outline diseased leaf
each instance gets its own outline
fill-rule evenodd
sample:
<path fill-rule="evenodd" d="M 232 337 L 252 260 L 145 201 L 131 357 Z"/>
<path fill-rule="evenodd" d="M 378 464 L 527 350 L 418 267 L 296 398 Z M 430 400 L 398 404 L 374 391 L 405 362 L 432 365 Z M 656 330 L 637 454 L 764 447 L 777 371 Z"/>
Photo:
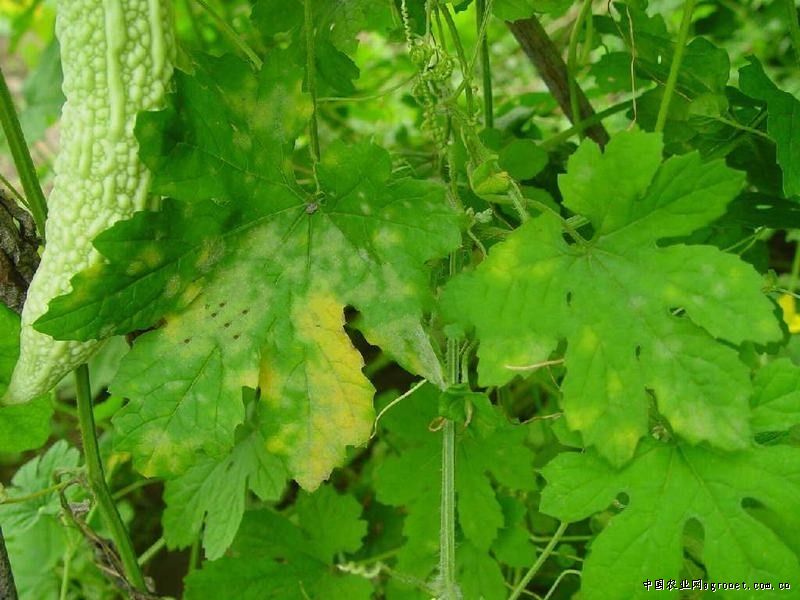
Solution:
<path fill-rule="evenodd" d="M 617 134 L 603 154 L 587 140 L 569 160 L 568 171 L 559 181 L 566 207 L 590 218 L 595 233 L 587 243 L 567 243 L 559 219 L 549 214 L 532 219 L 497 245 L 475 272 L 461 275 L 448 284 L 443 297 L 444 312 L 451 320 L 475 327 L 480 346 L 479 378 L 482 385 L 503 385 L 526 367 L 547 360 L 561 339 L 566 339 L 566 375 L 562 385 L 564 413 L 569 427 L 582 433 L 584 441 L 618 466 L 632 457 L 639 439 L 647 432 L 651 392 L 675 431 L 693 443 L 707 441 L 728 450 L 745 448 L 749 439 L 747 405 L 750 392 L 749 372 L 730 345 L 749 340 L 764 343 L 782 338 L 772 303 L 761 293 L 761 276 L 737 257 L 709 246 L 657 245 L 658 240 L 683 236 L 719 217 L 742 185 L 742 177 L 719 161 L 703 163 L 697 154 L 674 157 L 661 164 L 659 136 L 637 132 Z M 629 176 L 617 176 L 622 168 Z"/>
<path fill-rule="evenodd" d="M 223 459 L 232 446 L 234 429 L 244 420 L 242 387 L 261 388 L 262 433 L 269 452 L 285 457 L 291 475 L 306 488 L 314 489 L 344 457 L 345 447 L 366 442 L 372 422 L 372 385 L 361 372 L 363 361 L 344 331 L 344 307 L 361 310 L 360 325 L 368 340 L 384 349 L 408 369 L 442 384 L 440 363 L 421 322 L 431 304 L 429 260 L 444 256 L 460 242 L 459 219 L 447 203 L 442 185 L 392 176 L 390 155 L 372 144 L 331 144 L 317 170 L 320 192 L 311 195 L 295 183 L 288 161 L 295 124 L 307 115 L 307 101 L 299 93 L 300 77 L 275 54 L 258 75 L 236 58 L 206 60 L 194 77 L 180 76 L 175 99 L 182 103 L 179 117 L 173 108 L 142 117 L 139 126 L 145 163 L 158 172 L 154 190 L 174 196 L 159 213 L 143 213 L 105 233 L 96 245 L 109 261 L 97 270 L 77 276 L 73 293 L 56 301 L 39 326 L 54 335 L 88 338 L 147 327 L 162 316 L 162 327 L 139 338 L 111 386 L 112 393 L 131 399 L 115 418 L 118 448 L 132 452 L 138 468 L 146 475 L 176 476 L 194 464 L 198 449 L 213 459 Z M 226 122 L 209 130 L 208 110 L 219 103 L 214 117 Z M 284 96 L 294 92 L 296 103 Z"/>
<path fill-rule="evenodd" d="M 279 600 L 369 600 L 373 588 L 369 581 L 360 577 L 337 572 L 333 562 L 336 555 L 357 550 L 366 531 L 366 523 L 360 519 L 361 507 L 352 497 L 339 495 L 329 487 L 322 487 L 313 495 L 302 494 L 297 505 L 297 523 L 293 522 L 285 515 L 267 509 L 246 513 L 241 532 L 231 550 L 231 555 L 205 564 L 203 569 L 192 574 L 187 579 L 186 600 L 216 597 L 235 597 L 244 600 L 260 600 L 265 598 Z"/>
<path fill-rule="evenodd" d="M 743 504 L 745 500 L 753 500 L 789 523 L 793 523 L 800 504 L 800 473 L 797 449 L 785 446 L 753 447 L 738 452 L 726 453 L 700 446 L 692 447 L 683 443 L 664 444 L 647 439 L 629 465 L 617 472 L 594 452 L 561 454 L 541 471 L 548 483 L 542 494 L 541 511 L 567 522 L 578 521 L 606 509 L 622 491 L 629 497 L 627 505 L 595 539 L 583 569 L 581 593 L 587 600 L 613 598 L 648 598 L 650 594 L 643 584 L 646 580 L 679 579 L 683 558 L 682 537 L 687 521 L 695 518 L 703 528 L 705 541 L 702 556 L 710 581 L 770 582 L 775 584 L 792 580 L 800 570 L 798 557 L 781 538 L 794 535 L 790 529 L 768 527 L 753 516 Z M 667 597 L 678 598 L 678 590 L 664 592 Z"/>
<path fill-rule="evenodd" d="M 761 64 L 756 58 L 750 57 L 750 64 L 739 69 L 739 81 L 742 92 L 767 104 L 767 130 L 777 147 L 777 160 L 783 172 L 783 190 L 785 195 L 790 198 L 800 195 L 800 146 L 795 142 L 800 134 L 800 100 L 777 87 L 765 73 Z"/>

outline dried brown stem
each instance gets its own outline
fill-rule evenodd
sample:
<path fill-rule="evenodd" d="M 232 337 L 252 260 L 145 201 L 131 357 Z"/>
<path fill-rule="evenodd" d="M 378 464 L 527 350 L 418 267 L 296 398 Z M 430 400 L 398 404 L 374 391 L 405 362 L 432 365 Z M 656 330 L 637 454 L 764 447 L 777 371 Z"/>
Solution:
<path fill-rule="evenodd" d="M 560 53 L 536 17 L 520 20 L 507 22 L 508 27 L 519 43 L 525 53 L 538 71 L 542 79 L 565 114 L 574 125 L 574 116 L 571 108 L 569 87 L 570 75 L 566 65 Z M 586 135 L 601 146 L 607 144 L 610 138 L 602 123 L 597 123 L 585 128 Z M 595 116 L 595 112 L 581 88 L 577 86 L 577 97 L 580 114 L 580 122 Z"/>

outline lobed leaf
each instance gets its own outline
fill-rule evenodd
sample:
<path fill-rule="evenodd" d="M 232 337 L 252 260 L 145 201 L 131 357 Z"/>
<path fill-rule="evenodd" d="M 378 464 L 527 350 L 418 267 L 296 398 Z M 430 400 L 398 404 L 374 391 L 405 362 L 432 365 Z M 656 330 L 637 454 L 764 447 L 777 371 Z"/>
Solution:
<path fill-rule="evenodd" d="M 642 582 L 656 579 L 679 580 L 683 557 L 683 535 L 689 521 L 695 519 L 702 525 L 705 542 L 702 553 L 708 581 L 788 583 L 800 569 L 799 557 L 786 545 L 790 529 L 781 530 L 768 526 L 751 513 L 744 502 L 754 500 L 777 517 L 777 522 L 795 523 L 795 515 L 800 505 L 800 473 L 797 449 L 785 446 L 753 447 L 737 452 L 727 453 L 705 447 L 692 447 L 683 443 L 665 444 L 648 440 L 642 443 L 636 457 L 620 471 L 611 467 L 595 452 L 561 454 L 541 471 L 548 483 L 542 494 L 541 511 L 567 522 L 576 521 L 606 509 L 623 491 L 629 499 L 627 505 L 593 541 L 582 574 L 582 593 L 588 600 L 610 598 L 645 598 L 650 596 Z M 678 591 L 665 592 L 669 597 L 678 598 Z"/>
<path fill-rule="evenodd" d="M 589 217 L 595 233 L 587 243 L 567 243 L 559 220 L 548 213 L 529 221 L 491 250 L 488 258 L 473 272 L 458 276 L 447 285 L 443 297 L 443 312 L 452 321 L 474 327 L 480 343 L 479 379 L 482 385 L 503 385 L 525 368 L 547 360 L 562 339 L 568 341 L 564 357 L 567 370 L 562 386 L 564 410 L 568 427 L 581 432 L 584 441 L 618 466 L 632 457 L 639 439 L 647 432 L 652 392 L 659 410 L 679 434 L 691 442 L 709 441 L 721 449 L 736 450 L 749 444 L 747 404 L 751 389 L 748 371 L 731 346 L 747 340 L 764 343 L 781 339 L 781 331 L 770 301 L 762 294 L 761 276 L 740 259 L 709 246 L 669 245 L 660 240 L 686 235 L 721 215 L 740 187 L 743 178 L 719 161 L 703 163 L 697 154 L 674 157 L 660 164 L 660 139 L 654 134 L 627 132 L 615 136 L 603 155 L 587 140 L 570 159 L 567 172 L 559 181 L 567 207 Z M 632 177 L 617 176 L 623 167 Z"/>

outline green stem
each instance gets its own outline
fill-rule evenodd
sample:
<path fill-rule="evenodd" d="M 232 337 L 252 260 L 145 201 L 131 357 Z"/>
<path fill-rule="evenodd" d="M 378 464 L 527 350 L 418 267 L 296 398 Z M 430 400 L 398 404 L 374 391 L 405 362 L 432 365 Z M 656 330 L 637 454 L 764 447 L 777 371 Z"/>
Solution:
<path fill-rule="evenodd" d="M 29 208 L 27 201 L 24 197 L 11 183 L 1 172 L 0 174 L 0 181 L 22 205 Z"/>
<path fill-rule="evenodd" d="M 439 567 L 442 585 L 441 594 L 442 600 L 458 600 L 459 596 L 456 573 L 455 538 L 455 424 L 450 420 L 446 420 L 443 425 L 442 438 L 442 486 L 441 509 L 440 538 L 440 563 Z"/>
<path fill-rule="evenodd" d="M 7 497 L 0 501 L 0 505 L 16 504 L 23 503 L 48 495 L 54 492 L 57 492 L 65 488 L 69 482 L 65 483 L 59 483 L 37 491 L 27 495 L 14 497 Z"/>
<path fill-rule="evenodd" d="M 63 567 L 61 584 L 60 589 L 59 600 L 67 600 L 70 577 L 70 569 L 73 552 L 73 549 L 70 544 L 64 552 L 63 561 Z"/>
<path fill-rule="evenodd" d="M 311 155 L 314 163 L 318 163 L 320 159 L 320 148 L 318 124 L 317 107 L 316 70 L 315 59 L 315 29 L 313 19 L 313 11 L 312 0 L 304 0 L 304 22 L 306 49 L 306 71 L 307 89 L 312 101 L 312 111 L 309 130 Z"/>
<path fill-rule="evenodd" d="M 623 111 L 631 107 L 633 102 L 632 100 L 627 100 L 610 107 L 587 118 L 577 123 L 568 129 L 558 133 L 542 141 L 540 145 L 542 149 L 549 150 L 559 145 L 575 135 L 579 134 L 588 128 L 598 124 L 608 117 Z"/>
<path fill-rule="evenodd" d="M 350 561 L 352 565 L 369 565 L 381 562 L 394 557 L 402 550 L 402 547 L 397 547 L 390 550 L 362 559 Z"/>
<path fill-rule="evenodd" d="M 96 500 L 101 517 L 115 544 L 130 584 L 138 590 L 143 592 L 147 590 L 131 540 L 118 512 L 106 482 L 96 434 L 93 410 L 88 366 L 84 364 L 75 370 L 78 416 L 89 483 Z"/>
<path fill-rule="evenodd" d="M 685 0 L 683 8 L 683 13 L 682 20 L 675 44 L 675 51 L 673 55 L 669 73 L 667 81 L 665 85 L 664 94 L 660 105 L 655 128 L 655 132 L 662 132 L 665 126 L 671 100 L 676 86 L 677 80 L 686 46 L 693 15 L 697 0 Z"/>
<path fill-rule="evenodd" d="M 522 223 L 527 222 L 530 218 L 525 205 L 525 200 L 519 188 L 514 181 L 512 182 L 509 196 L 511 197 L 512 203 Z"/>
<path fill-rule="evenodd" d="M 568 58 L 567 62 L 570 105 L 573 123 L 578 123 L 581 119 L 581 112 L 579 100 L 577 80 L 578 60 L 577 52 L 580 32 L 587 17 L 591 13 L 592 0 L 584 0 L 581 9 L 571 31 L 568 50 Z"/>
<path fill-rule="evenodd" d="M 227 22 L 226 20 L 219 15 L 203 0 L 195 0 L 208 14 L 217 24 L 225 35 L 249 60 L 257 71 L 261 69 L 263 65 L 263 61 L 258 56 L 255 52 Z"/>
<path fill-rule="evenodd" d="M 138 564 L 143 567 L 146 564 L 157 554 L 166 546 L 166 539 L 162 536 L 146 550 L 142 553 L 138 559 Z"/>
<path fill-rule="evenodd" d="M 581 571 L 573 569 L 568 569 L 561 572 L 556 579 L 550 589 L 542 600 L 549 600 L 553 595 L 557 589 L 562 580 L 566 577 L 570 575 L 576 576 L 580 579 L 582 575 Z"/>
<path fill-rule="evenodd" d="M 123 498 L 133 491 L 152 484 L 160 483 L 161 480 L 157 479 L 140 479 L 126 486 L 115 492 L 114 492 L 113 496 L 114 500 L 118 500 Z"/>
<path fill-rule="evenodd" d="M 747 139 L 746 133 L 750 133 L 746 131 L 739 133 L 706 154 L 704 159 L 708 162 L 727 156 L 729 154 L 744 141 Z M 752 128 L 756 128 L 761 125 L 766 118 L 768 113 L 765 109 L 757 115 L 747 127 Z"/>
<path fill-rule="evenodd" d="M 192 573 L 196 570 L 199 558 L 200 552 L 200 538 L 198 535 L 194 540 L 190 548 L 190 552 L 188 568 L 188 573 Z"/>
<path fill-rule="evenodd" d="M 796 60 L 800 63 L 800 24 L 798 24 L 798 19 L 797 10 L 794 0 L 782 0 L 784 5 L 787 17 L 790 35 Z"/>
<path fill-rule="evenodd" d="M 439 568 L 441 581 L 440 600 L 458 600 L 460 596 L 457 580 L 456 569 L 455 536 L 455 424 L 450 420 L 445 420 L 442 429 L 442 472 L 440 518 L 440 561 Z M 458 340 L 448 337 L 446 350 L 447 380 L 452 385 L 459 381 Z M 452 278 L 458 270 L 457 253 L 452 252 L 449 257 L 449 273 Z"/>
<path fill-rule="evenodd" d="M 4 74 L 0 68 L 0 121 L 8 143 L 29 207 L 41 239 L 45 241 L 45 223 L 47 216 L 47 207 L 45 198 L 26 142 L 18 119 Z"/>
<path fill-rule="evenodd" d="M 524 591 L 527 586 L 552 553 L 568 526 L 568 523 L 562 522 L 547 545 L 539 556 L 535 563 L 526 573 L 520 581 L 507 600 L 517 600 Z"/>
<path fill-rule="evenodd" d="M 492 128 L 494 124 L 493 105 L 493 94 L 491 70 L 488 36 L 484 30 L 481 36 L 484 25 L 484 20 L 486 16 L 486 0 L 476 0 L 476 22 L 479 39 L 479 47 L 482 75 L 482 89 L 484 105 L 484 123 L 485 127 Z"/>
<path fill-rule="evenodd" d="M 467 111 L 471 118 L 474 114 L 474 103 L 472 87 L 470 80 L 472 75 L 469 70 L 469 66 L 463 46 L 461 42 L 457 27 L 447 5 L 443 4 L 437 6 L 440 13 L 444 15 L 444 18 L 455 46 L 461 69 L 465 82 L 464 90 L 466 95 Z"/>

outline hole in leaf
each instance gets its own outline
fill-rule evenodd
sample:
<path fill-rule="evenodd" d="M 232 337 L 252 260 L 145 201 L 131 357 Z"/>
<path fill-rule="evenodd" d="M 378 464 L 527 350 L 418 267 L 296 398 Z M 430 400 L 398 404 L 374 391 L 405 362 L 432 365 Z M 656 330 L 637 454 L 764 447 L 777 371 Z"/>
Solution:
<path fill-rule="evenodd" d="M 641 354 L 641 346 L 639 345 L 637 345 L 635 349 L 635 356 L 637 360 L 640 358 Z"/>
<path fill-rule="evenodd" d="M 705 572 L 703 566 L 703 557 L 705 537 L 705 533 L 704 528 L 698 519 L 694 518 L 690 518 L 684 525 L 682 536 L 682 544 L 684 552 L 684 563 L 682 571 L 682 578 L 691 579 L 702 579 Z"/>
<path fill-rule="evenodd" d="M 772 531 L 778 539 L 787 540 L 787 532 L 785 526 L 782 526 L 783 518 L 771 508 L 753 497 L 747 497 L 742 499 L 741 504 L 742 508 L 762 525 Z"/>
<path fill-rule="evenodd" d="M 571 306 L 572 296 L 572 292 L 570 291 L 568 292 L 567 292 L 565 300 L 566 300 L 566 304 L 569 306 Z"/>

